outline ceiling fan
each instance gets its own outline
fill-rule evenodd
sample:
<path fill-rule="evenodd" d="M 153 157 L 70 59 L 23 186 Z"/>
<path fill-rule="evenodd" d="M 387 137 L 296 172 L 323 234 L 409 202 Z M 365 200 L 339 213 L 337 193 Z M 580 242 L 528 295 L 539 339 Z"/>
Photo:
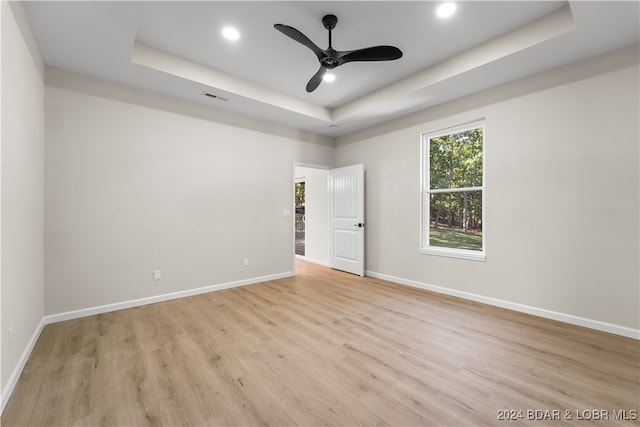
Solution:
<path fill-rule="evenodd" d="M 320 68 L 316 74 L 311 78 L 306 87 L 306 92 L 312 92 L 319 86 L 326 71 L 333 69 L 348 62 L 361 61 L 384 61 L 393 60 L 401 58 L 403 54 L 401 50 L 393 46 L 377 46 L 348 51 L 338 51 L 332 48 L 332 31 L 338 22 L 338 18 L 334 15 L 328 14 L 321 19 L 324 26 L 329 32 L 329 46 L 326 50 L 321 49 L 302 33 L 293 27 L 281 24 L 275 24 L 273 27 L 282 33 L 312 50 L 317 57 L 320 63 Z"/>

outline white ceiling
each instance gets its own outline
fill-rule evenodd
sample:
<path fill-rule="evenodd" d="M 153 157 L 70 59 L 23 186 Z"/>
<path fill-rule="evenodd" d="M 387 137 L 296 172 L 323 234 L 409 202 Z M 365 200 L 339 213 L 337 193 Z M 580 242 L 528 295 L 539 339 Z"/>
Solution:
<path fill-rule="evenodd" d="M 420 1 L 302 1 L 212 2 L 198 1 L 86 2 L 28 1 L 23 3 L 44 61 L 48 65 L 275 122 L 329 136 L 339 136 L 478 91 L 640 42 L 640 3 L 636 1 L 536 1 L 458 2 L 456 15 L 443 21 L 435 16 L 435 8 L 442 2 Z M 326 48 L 329 40 L 320 18 L 330 12 L 340 19 L 333 33 L 333 47 L 342 51 L 377 45 L 395 45 L 403 51 L 403 57 L 397 61 L 349 63 L 335 69 L 336 82 L 323 84 L 311 94 L 304 91 L 307 82 L 320 66 L 313 52 L 272 28 L 277 23 L 289 25 L 304 33 L 321 48 Z M 220 35 L 223 26 L 234 25 L 242 35 L 237 42 L 229 42 Z M 223 101 L 203 96 L 205 91 L 229 100 Z"/>

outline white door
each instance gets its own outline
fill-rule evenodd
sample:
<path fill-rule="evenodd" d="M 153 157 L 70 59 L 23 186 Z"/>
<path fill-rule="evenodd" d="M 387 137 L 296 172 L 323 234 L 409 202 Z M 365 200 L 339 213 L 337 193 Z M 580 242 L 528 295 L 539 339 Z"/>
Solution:
<path fill-rule="evenodd" d="M 364 214 L 364 168 L 361 164 L 329 170 L 329 210 L 330 214 L 329 223 L 330 230 L 329 237 L 330 252 L 329 257 L 329 264 L 333 268 L 359 275 L 364 276 L 365 259 L 364 248 L 365 221 Z"/>

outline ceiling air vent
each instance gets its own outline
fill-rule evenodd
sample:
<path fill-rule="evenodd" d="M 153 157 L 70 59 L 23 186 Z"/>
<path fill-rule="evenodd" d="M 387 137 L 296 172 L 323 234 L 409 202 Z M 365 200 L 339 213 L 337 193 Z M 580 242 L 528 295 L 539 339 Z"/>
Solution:
<path fill-rule="evenodd" d="M 203 95 L 220 101 L 228 101 L 228 98 L 222 97 L 218 95 L 207 92 L 203 92 Z"/>

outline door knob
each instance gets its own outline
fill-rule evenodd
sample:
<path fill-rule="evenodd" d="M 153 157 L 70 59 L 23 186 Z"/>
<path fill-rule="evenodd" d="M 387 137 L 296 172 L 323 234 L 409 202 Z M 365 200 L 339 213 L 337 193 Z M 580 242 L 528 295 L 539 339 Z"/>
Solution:
<path fill-rule="evenodd" d="M 363 223 L 357 223 L 359 224 L 354 224 L 354 226 L 356 226 L 360 228 L 364 227 L 365 224 Z"/>

